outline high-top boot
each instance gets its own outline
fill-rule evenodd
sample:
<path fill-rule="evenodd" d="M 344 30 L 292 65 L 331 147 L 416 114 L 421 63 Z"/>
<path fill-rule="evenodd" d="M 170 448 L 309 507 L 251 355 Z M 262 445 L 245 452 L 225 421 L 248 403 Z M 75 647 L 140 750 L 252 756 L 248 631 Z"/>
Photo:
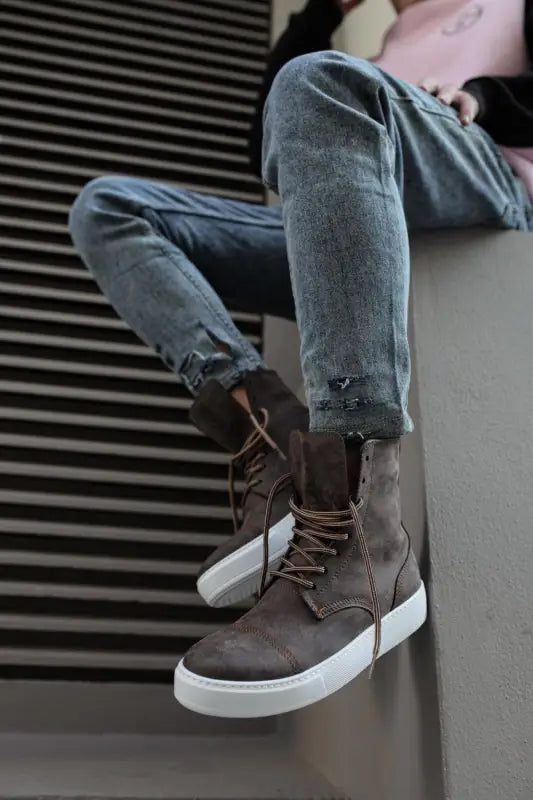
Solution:
<path fill-rule="evenodd" d="M 207 383 L 193 404 L 190 414 L 191 421 L 204 433 L 233 454 L 230 461 L 229 488 L 235 534 L 215 550 L 204 563 L 197 583 L 198 591 L 207 603 L 213 606 L 222 606 L 237 602 L 255 593 L 258 589 L 263 563 L 263 530 L 266 502 L 273 483 L 289 469 L 287 457 L 290 432 L 295 429 L 308 430 L 308 413 L 306 408 L 288 389 L 275 372 L 266 369 L 245 373 L 243 380 L 252 411 L 251 415 L 214 379 Z M 292 532 L 293 521 L 288 508 L 289 489 L 276 499 L 272 509 L 269 544 L 271 568 L 278 565 L 287 548 Z M 245 477 L 245 486 L 240 506 L 237 507 L 233 485 L 235 470 Z"/>
<path fill-rule="evenodd" d="M 419 628 L 426 618 L 426 595 L 409 539 L 400 519 L 399 440 L 369 440 L 360 445 L 355 455 L 350 447 L 349 461 L 358 473 L 356 495 L 351 499 L 345 444 L 336 433 L 292 433 L 291 438 L 291 460 L 294 497 L 288 502 L 296 521 L 294 539 L 280 569 L 274 572 L 275 579 L 254 608 L 234 624 L 196 643 L 177 667 L 175 675 L 175 696 L 184 706 L 201 713 L 229 717 L 258 717 L 279 714 L 305 706 L 334 693 Z"/>

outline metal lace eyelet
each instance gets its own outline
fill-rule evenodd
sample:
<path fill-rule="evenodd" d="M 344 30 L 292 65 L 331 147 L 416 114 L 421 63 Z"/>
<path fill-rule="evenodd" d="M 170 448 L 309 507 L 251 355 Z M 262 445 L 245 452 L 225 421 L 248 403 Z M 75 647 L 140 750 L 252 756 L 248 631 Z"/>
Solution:
<path fill-rule="evenodd" d="M 323 564 L 322 569 L 322 574 L 327 574 L 328 570 L 326 565 L 325 567 Z"/>

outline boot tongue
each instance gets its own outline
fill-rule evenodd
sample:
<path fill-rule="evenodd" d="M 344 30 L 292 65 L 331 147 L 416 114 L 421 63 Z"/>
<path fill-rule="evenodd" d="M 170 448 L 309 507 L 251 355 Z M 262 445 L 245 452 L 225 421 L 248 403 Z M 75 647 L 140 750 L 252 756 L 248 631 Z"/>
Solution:
<path fill-rule="evenodd" d="M 238 452 L 251 432 L 253 427 L 248 414 L 242 406 L 233 399 L 230 392 L 226 391 L 218 381 L 212 379 L 206 383 L 190 409 L 189 416 L 194 425 L 201 431 L 225 449 L 233 453 Z"/>
<path fill-rule="evenodd" d="M 324 511 L 347 510 L 349 503 L 349 492 L 345 445 L 342 437 L 332 432 L 323 433 L 319 432 L 305 433 L 294 431 L 290 438 L 290 455 L 293 483 L 298 499 L 303 508 L 315 511 Z"/>

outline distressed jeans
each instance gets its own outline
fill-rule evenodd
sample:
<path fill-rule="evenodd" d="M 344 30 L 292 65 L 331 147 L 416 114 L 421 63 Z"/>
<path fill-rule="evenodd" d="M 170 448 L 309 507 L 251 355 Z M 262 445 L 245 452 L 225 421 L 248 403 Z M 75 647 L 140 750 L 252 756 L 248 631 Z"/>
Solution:
<path fill-rule="evenodd" d="M 475 124 L 463 128 L 454 111 L 422 91 L 391 76 L 366 61 L 330 51 L 302 56 L 288 63 L 276 77 L 264 111 L 263 180 L 280 196 L 281 206 L 265 207 L 122 177 L 105 177 L 92 181 L 82 191 L 71 210 L 70 227 L 75 247 L 116 310 L 195 395 L 212 376 L 229 389 L 238 383 L 243 372 L 262 367 L 262 358 L 234 325 L 225 307 L 297 319 L 301 340 L 301 360 L 312 429 L 337 430 L 340 434 L 389 437 L 407 433 L 412 426 L 407 410 L 410 365 L 407 332 L 409 268 L 408 230 L 476 226 L 523 230 L 533 230 L 531 202 L 522 183 L 515 175 L 488 134 Z"/>

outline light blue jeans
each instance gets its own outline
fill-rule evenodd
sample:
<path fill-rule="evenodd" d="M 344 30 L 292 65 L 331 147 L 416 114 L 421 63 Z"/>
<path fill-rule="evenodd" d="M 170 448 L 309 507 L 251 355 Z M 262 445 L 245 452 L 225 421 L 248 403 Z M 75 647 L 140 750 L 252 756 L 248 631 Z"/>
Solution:
<path fill-rule="evenodd" d="M 513 173 L 489 135 L 475 124 L 463 128 L 455 112 L 424 92 L 390 76 L 368 62 L 330 51 L 302 56 L 288 63 L 276 77 L 265 108 L 263 162 L 265 182 L 281 197 L 279 208 L 249 204 L 123 177 L 104 177 L 87 184 L 71 209 L 70 228 L 76 248 L 116 310 L 145 342 L 155 349 L 195 395 L 207 379 L 215 376 L 227 389 L 237 384 L 243 372 L 262 367 L 261 357 L 233 323 L 225 307 L 296 318 L 301 336 L 301 360 L 312 429 L 333 429 L 344 435 L 398 436 L 412 429 L 406 406 L 410 371 L 407 331 L 409 268 L 408 230 L 447 227 L 484 226 L 523 230 L 533 230 L 532 204 L 521 181 Z"/>

